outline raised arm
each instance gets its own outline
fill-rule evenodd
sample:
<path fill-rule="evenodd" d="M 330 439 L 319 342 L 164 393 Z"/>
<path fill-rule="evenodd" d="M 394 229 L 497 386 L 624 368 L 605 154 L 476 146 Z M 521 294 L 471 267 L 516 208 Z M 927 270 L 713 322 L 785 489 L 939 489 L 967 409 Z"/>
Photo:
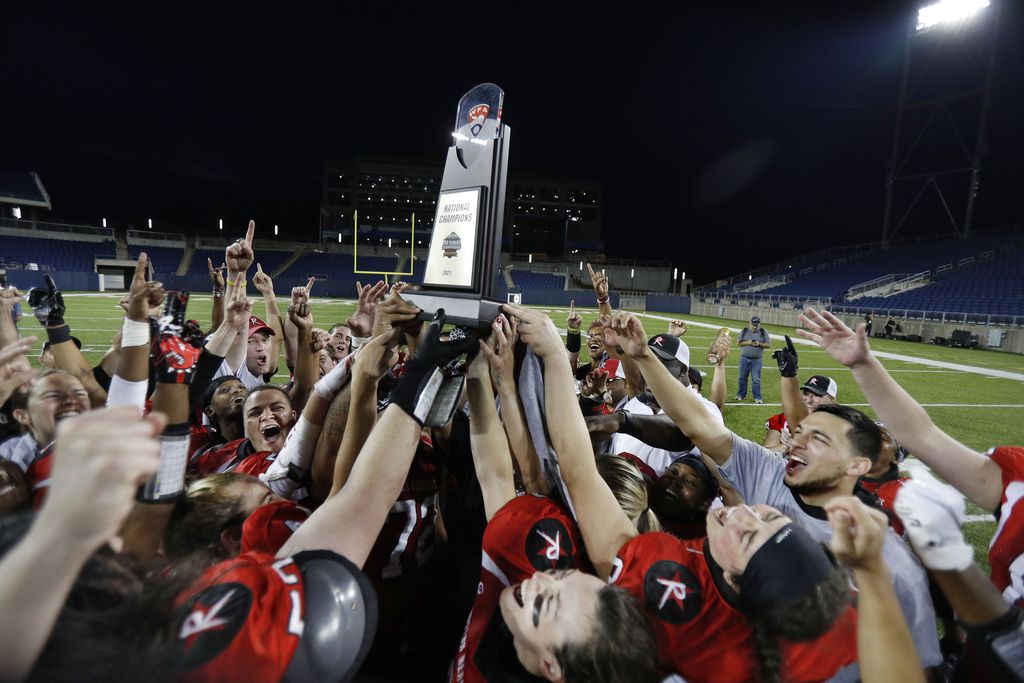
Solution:
<path fill-rule="evenodd" d="M 778 363 L 781 379 L 781 395 L 784 414 L 791 431 L 796 429 L 809 412 L 801 397 L 800 388 L 797 377 L 798 373 L 798 353 L 790 337 L 785 335 L 786 348 L 776 350 L 772 355 L 773 359 Z"/>
<path fill-rule="evenodd" d="M 15 305 L 20 301 L 22 294 L 19 290 L 13 287 L 0 287 L 0 347 L 7 346 L 16 342 L 19 336 L 18 330 L 13 320 L 12 316 Z"/>
<path fill-rule="evenodd" d="M 143 251 L 139 257 L 129 291 L 128 304 L 121 332 L 121 350 L 116 371 L 112 378 L 107 396 L 107 406 L 131 405 L 136 408 L 140 417 L 143 413 L 147 396 L 150 364 L 151 323 L 149 314 L 151 309 L 160 305 L 165 297 L 161 283 L 145 281 L 146 255 Z"/>
<path fill-rule="evenodd" d="M 831 548 L 836 557 L 854 572 L 858 593 L 857 643 L 861 677 L 864 683 L 881 683 L 891 681 L 906 683 L 924 683 L 925 679 L 909 629 L 903 615 L 892 581 L 891 573 L 882 556 L 882 551 L 888 529 L 887 518 L 879 511 L 870 509 L 855 497 L 841 497 L 825 505 L 833 531 Z"/>
<path fill-rule="evenodd" d="M 494 344 L 481 347 L 490 369 L 489 384 L 496 389 L 500 403 L 500 413 L 502 425 L 525 488 L 528 493 L 547 493 L 549 485 L 541 470 L 540 461 L 528 432 L 514 377 L 514 347 L 517 328 L 504 316 L 500 316 L 492 325 L 491 340 Z"/>
<path fill-rule="evenodd" d="M 238 240 L 225 249 L 225 263 L 227 268 L 226 285 L 233 288 L 237 287 L 244 297 L 246 284 L 247 270 L 254 260 L 253 244 L 255 229 L 254 221 L 250 220 L 245 238 Z M 236 337 L 225 358 L 228 367 L 232 373 L 237 372 L 246 360 L 248 337 L 246 333 Z"/>
<path fill-rule="evenodd" d="M 260 292 L 264 298 L 266 321 L 274 332 L 270 340 L 271 351 L 269 357 L 269 362 L 275 374 L 278 370 L 281 351 L 284 338 L 284 334 L 282 317 L 273 287 L 273 282 L 270 276 L 263 271 L 261 265 L 257 262 L 257 271 L 253 278 L 253 284 Z"/>
<path fill-rule="evenodd" d="M 73 342 L 69 326 L 65 323 L 64 316 L 66 309 L 62 294 L 51 276 L 43 275 L 45 287 L 36 287 L 30 290 L 28 302 L 35 316 L 46 332 L 54 358 L 57 367 L 70 373 L 79 379 L 90 396 L 90 402 L 94 407 L 104 405 L 107 393 L 101 388 L 93 375 L 91 366 L 85 357 Z"/>
<path fill-rule="evenodd" d="M 208 257 L 208 271 L 211 279 L 213 302 L 211 322 L 209 332 L 213 333 L 218 330 L 224 319 L 226 305 L 230 304 L 230 299 L 225 300 L 225 279 L 222 271 L 226 270 L 226 265 L 222 264 L 219 268 L 214 268 L 212 260 Z"/>
<path fill-rule="evenodd" d="M 566 348 L 572 371 L 575 373 L 578 368 L 579 362 L 579 355 L 582 345 L 581 327 L 582 325 L 582 317 L 574 308 L 575 301 L 571 299 L 569 313 L 567 317 Z"/>
<path fill-rule="evenodd" d="M 519 336 L 544 363 L 545 416 L 553 447 L 558 457 L 560 471 L 573 503 L 588 554 L 599 576 L 608 578 L 616 556 L 623 545 L 637 534 L 636 528 L 619 506 L 613 494 L 598 472 L 584 419 L 576 405 L 573 375 L 559 334 L 552 321 L 541 312 L 505 304 L 502 309 L 519 319 Z"/>
<path fill-rule="evenodd" d="M 343 555 L 359 566 L 364 563 L 377 537 L 388 512 L 400 493 L 416 450 L 423 422 L 443 403 L 446 410 L 455 406 L 449 395 L 438 391 L 444 376 L 442 369 L 468 350 L 475 340 L 468 338 L 443 343 L 439 339 L 444 320 L 443 310 L 439 312 L 414 356 L 407 362 L 405 375 L 392 392 L 391 403 L 373 429 L 354 466 L 344 487 L 315 511 L 280 550 L 277 557 L 287 557 L 302 550 L 327 549 Z"/>
<path fill-rule="evenodd" d="M 470 364 L 467 373 L 467 391 L 470 409 L 470 439 L 472 456 L 483 499 L 485 515 L 488 521 L 509 501 L 515 498 L 514 473 L 509 445 L 497 414 L 486 354 L 494 352 L 489 346 L 493 340 L 481 341 L 479 343 L 481 350 Z"/>
<path fill-rule="evenodd" d="M 606 316 L 611 316 L 612 312 L 612 308 L 610 304 L 609 287 L 608 279 L 603 271 L 595 271 L 589 263 L 587 263 L 587 268 L 597 300 L 598 305 L 599 315 Z"/>
<path fill-rule="evenodd" d="M 696 394 L 675 379 L 649 349 L 646 334 L 638 318 L 632 314 L 620 312 L 614 315 L 610 324 L 615 331 L 626 354 L 634 358 L 650 388 L 664 411 L 701 452 L 708 455 L 722 466 L 728 461 L 732 452 L 733 433 L 709 414 Z"/>
<path fill-rule="evenodd" d="M 896 440 L 974 503 L 992 513 L 999 506 L 1002 493 L 1002 473 L 995 462 L 955 440 L 937 427 L 926 412 L 890 375 L 870 350 L 862 322 L 855 332 L 828 311 L 818 312 L 809 306 L 799 318 L 807 329 L 796 330 L 800 336 L 816 343 L 838 362 L 851 369 L 854 378 L 877 415 Z"/>
<path fill-rule="evenodd" d="M 727 375 L 725 367 L 726 354 L 722 354 L 715 365 L 713 370 L 710 395 L 709 400 L 717 406 L 721 411 L 724 407 L 728 392 L 727 385 Z"/>
<path fill-rule="evenodd" d="M 130 407 L 92 411 L 61 422 L 57 429 L 57 447 L 49 493 L 45 503 L 27 533 L 0 562 L 0 609 L 5 617 L 0 622 L 0 679 L 13 681 L 26 679 L 43 649 L 80 570 L 94 551 L 112 539 L 131 508 L 137 487 L 157 470 L 159 446 L 154 436 L 163 428 L 164 418 L 153 415 L 141 421 Z"/>

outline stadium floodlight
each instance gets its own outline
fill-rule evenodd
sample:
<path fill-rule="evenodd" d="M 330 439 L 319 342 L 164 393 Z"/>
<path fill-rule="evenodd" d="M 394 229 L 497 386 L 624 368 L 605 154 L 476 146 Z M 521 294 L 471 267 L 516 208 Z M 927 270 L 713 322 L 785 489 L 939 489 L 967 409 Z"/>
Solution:
<path fill-rule="evenodd" d="M 584 261 L 580 261 L 579 265 L 579 269 L 582 273 Z"/>
<path fill-rule="evenodd" d="M 218 219 L 219 230 L 222 231 L 223 231 L 223 219 Z"/>
<path fill-rule="evenodd" d="M 925 30 L 940 24 L 950 24 L 965 21 L 976 13 L 990 5 L 990 0 L 941 0 L 936 3 L 919 9 L 916 27 L 918 31 Z"/>
<path fill-rule="evenodd" d="M 632 279 L 635 275 L 635 269 L 633 268 L 631 268 L 631 277 Z"/>
<path fill-rule="evenodd" d="M 673 280 L 679 279 L 678 278 L 678 268 L 674 268 L 673 273 Z"/>
<path fill-rule="evenodd" d="M 274 227 L 274 235 L 278 237 L 278 233 L 279 229 L 277 224 L 275 224 Z"/>
<path fill-rule="evenodd" d="M 147 219 L 148 228 L 151 229 L 153 228 L 153 221 L 150 217 L 149 219 Z"/>
<path fill-rule="evenodd" d="M 686 279 L 686 275 L 685 271 L 683 271 L 681 280 L 685 280 Z"/>
<path fill-rule="evenodd" d="M 392 246 L 392 238 L 388 238 L 388 248 L 391 248 Z"/>
<path fill-rule="evenodd" d="M 107 226 L 107 220 L 104 216 L 104 218 L 101 218 L 101 224 L 103 228 L 106 228 Z"/>
<path fill-rule="evenodd" d="M 342 241 L 342 235 L 340 231 L 339 230 L 338 237 L 338 243 L 341 243 Z"/>
<path fill-rule="evenodd" d="M 532 254 L 531 252 L 528 256 L 528 262 L 532 264 L 533 258 L 532 259 Z"/>
<path fill-rule="evenodd" d="M 15 219 L 21 219 L 22 214 L 21 212 L 21 208 L 17 206 L 13 206 L 11 212 L 12 210 L 12 214 Z"/>

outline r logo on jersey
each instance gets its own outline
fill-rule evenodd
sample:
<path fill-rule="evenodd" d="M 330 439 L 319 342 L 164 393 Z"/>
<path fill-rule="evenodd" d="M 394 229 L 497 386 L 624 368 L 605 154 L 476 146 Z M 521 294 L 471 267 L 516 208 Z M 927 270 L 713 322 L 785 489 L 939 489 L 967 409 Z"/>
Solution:
<path fill-rule="evenodd" d="M 703 598 L 698 581 L 691 571 L 682 565 L 669 560 L 662 560 L 653 564 L 646 573 L 644 579 L 644 592 L 647 606 L 663 620 L 673 624 L 681 624 L 693 618 L 700 612 L 703 602 Z"/>
<path fill-rule="evenodd" d="M 563 524 L 556 519 L 544 518 L 534 524 L 527 536 L 525 552 L 530 564 L 539 571 L 544 571 L 556 569 L 567 569 L 572 565 L 574 558 L 574 550 L 569 532 Z"/>
<path fill-rule="evenodd" d="M 178 634 L 182 654 L 181 665 L 182 670 L 190 670 L 206 664 L 228 647 L 247 620 L 253 601 L 251 590 L 241 583 L 228 582 L 210 587 L 190 599 L 181 609 L 185 616 L 181 623 Z"/>

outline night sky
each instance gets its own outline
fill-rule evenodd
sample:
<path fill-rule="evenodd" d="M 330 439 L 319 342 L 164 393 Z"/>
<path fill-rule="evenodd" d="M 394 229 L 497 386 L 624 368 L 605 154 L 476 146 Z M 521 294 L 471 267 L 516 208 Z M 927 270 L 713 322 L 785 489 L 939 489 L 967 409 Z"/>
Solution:
<path fill-rule="evenodd" d="M 477 82 L 493 81 L 505 89 L 505 120 L 513 129 L 510 172 L 586 179 L 603 185 L 605 239 L 610 257 L 672 260 L 700 282 L 822 247 L 877 240 L 881 234 L 885 165 L 891 149 L 906 27 L 917 10 L 915 3 L 713 3 L 654 11 L 638 4 L 619 4 L 609 11 L 495 3 L 362 7 L 337 7 L 306 12 L 285 4 L 235 13 L 205 5 L 133 6 L 120 12 L 82 3 L 6 2 L 0 12 L 0 167 L 38 170 L 52 197 L 55 218 L 95 223 L 104 215 L 116 225 L 198 225 L 211 230 L 219 217 L 234 227 L 252 216 L 260 226 L 275 223 L 296 240 L 316 238 L 323 161 L 373 155 L 443 161 L 458 98 Z M 1024 140 L 1018 126 L 1024 107 L 1021 6 L 1005 4 L 982 184 L 975 224 L 980 229 L 1021 225 Z"/>

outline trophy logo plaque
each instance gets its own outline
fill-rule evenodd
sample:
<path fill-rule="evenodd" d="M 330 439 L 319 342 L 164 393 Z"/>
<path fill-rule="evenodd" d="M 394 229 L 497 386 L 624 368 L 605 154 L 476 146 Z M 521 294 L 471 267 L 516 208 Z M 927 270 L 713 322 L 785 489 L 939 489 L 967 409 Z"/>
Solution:
<path fill-rule="evenodd" d="M 474 87 L 460 99 L 453 134 L 453 144 L 448 150 L 426 262 L 422 290 L 403 292 L 403 297 L 423 309 L 423 319 L 430 319 L 438 308 L 445 309 L 448 321 L 474 328 L 488 325 L 499 314 L 501 302 L 492 299 L 501 245 L 510 129 L 501 120 L 504 93 L 497 85 L 486 83 Z"/>

